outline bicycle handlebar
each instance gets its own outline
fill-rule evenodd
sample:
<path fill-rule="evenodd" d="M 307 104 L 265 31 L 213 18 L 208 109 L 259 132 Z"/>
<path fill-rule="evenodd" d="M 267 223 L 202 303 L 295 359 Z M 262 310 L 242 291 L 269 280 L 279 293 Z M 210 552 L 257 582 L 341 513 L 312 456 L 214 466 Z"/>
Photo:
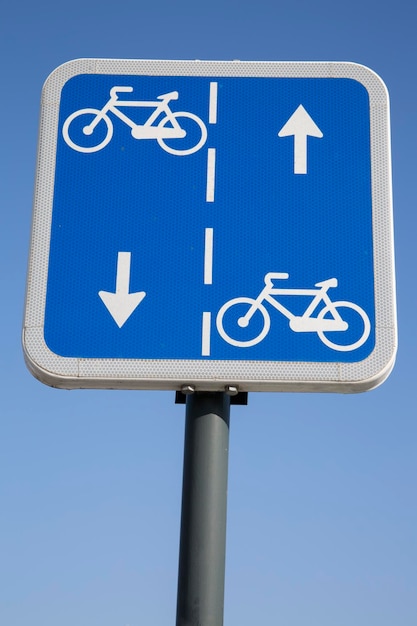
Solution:
<path fill-rule="evenodd" d="M 112 98 L 117 98 L 117 93 L 120 92 L 131 92 L 133 91 L 133 87 L 129 86 L 115 86 L 110 89 L 110 94 Z"/>
<path fill-rule="evenodd" d="M 272 286 L 272 281 L 276 279 L 288 279 L 290 274 L 281 272 L 282 273 L 270 272 L 265 275 L 264 281 L 266 285 L 267 284 L 268 284 Z"/>

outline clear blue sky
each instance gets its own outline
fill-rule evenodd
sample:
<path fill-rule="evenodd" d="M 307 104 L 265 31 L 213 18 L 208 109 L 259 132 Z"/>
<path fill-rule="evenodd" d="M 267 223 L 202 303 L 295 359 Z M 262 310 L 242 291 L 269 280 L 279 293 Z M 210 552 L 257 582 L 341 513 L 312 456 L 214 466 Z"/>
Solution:
<path fill-rule="evenodd" d="M 225 616 L 225 625 L 346 626 L 414 626 L 417 622 L 417 413 L 415 405 L 417 337 L 416 252 L 417 51 L 415 32 L 417 10 L 411 2 L 382 3 L 375 0 L 336 3 L 329 0 L 281 2 L 273 0 L 216 0 L 206 3 L 183 0 L 146 3 L 141 0 L 118 3 L 74 0 L 70 3 L 24 0 L 4 6 L 0 23 L 1 100 L 0 169 L 1 208 L 0 251 L 1 266 L 0 535 L 0 623 L 9 626 L 166 626 L 175 622 L 184 420 L 184 407 L 174 405 L 174 392 L 126 391 L 60 391 L 41 385 L 25 369 L 20 343 L 31 215 L 41 87 L 51 70 L 68 60 L 85 57 L 165 59 L 318 60 L 358 62 L 375 70 L 387 84 L 391 96 L 392 146 L 399 329 L 399 348 L 396 366 L 388 380 L 375 391 L 352 396 L 315 394 L 250 394 L 248 407 L 233 407 L 231 423 Z"/>

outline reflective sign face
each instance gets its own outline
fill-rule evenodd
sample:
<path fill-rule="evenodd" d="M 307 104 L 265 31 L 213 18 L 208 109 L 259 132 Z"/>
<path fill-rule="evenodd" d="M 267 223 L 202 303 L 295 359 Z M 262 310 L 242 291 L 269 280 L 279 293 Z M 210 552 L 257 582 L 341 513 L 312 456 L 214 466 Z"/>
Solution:
<path fill-rule="evenodd" d="M 37 324 L 26 323 L 26 354 L 30 368 L 43 381 L 60 386 L 123 386 L 131 388 L 176 388 L 189 382 L 202 389 L 222 390 L 226 384 L 237 384 L 241 390 L 292 389 L 355 391 L 376 386 L 389 372 L 395 355 L 395 315 L 393 283 L 387 95 L 382 82 L 368 69 L 350 64 L 272 64 L 112 61 L 76 61 L 61 67 L 49 78 L 49 89 L 59 92 L 59 103 L 51 114 L 44 97 L 44 127 L 48 126 L 50 163 L 39 163 L 38 186 L 50 199 L 49 207 L 34 199 L 40 226 L 33 237 L 43 241 L 42 249 L 32 261 L 28 285 L 27 321 L 35 308 L 41 319 Z M 47 265 L 40 278 L 34 270 Z"/>

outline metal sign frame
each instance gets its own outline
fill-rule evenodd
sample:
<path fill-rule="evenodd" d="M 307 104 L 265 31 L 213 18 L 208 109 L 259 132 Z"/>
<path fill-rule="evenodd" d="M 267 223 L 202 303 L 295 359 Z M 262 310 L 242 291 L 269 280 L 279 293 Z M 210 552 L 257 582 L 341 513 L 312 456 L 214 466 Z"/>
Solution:
<path fill-rule="evenodd" d="M 259 62 L 80 59 L 61 65 L 47 78 L 42 95 L 39 144 L 34 201 L 32 235 L 29 262 L 23 334 L 24 355 L 28 368 L 36 378 L 49 385 L 62 388 L 106 388 L 178 390 L 185 385 L 200 391 L 223 391 L 230 386 L 240 391 L 301 391 L 353 393 L 371 389 L 385 380 L 394 365 L 397 343 L 391 177 L 389 102 L 388 93 L 383 81 L 372 71 L 364 66 L 346 62 Z M 363 85 L 369 95 L 369 113 L 375 317 L 375 346 L 367 358 L 354 362 L 339 360 L 314 362 L 262 360 L 192 359 L 92 358 L 59 355 L 53 352 L 46 343 L 44 333 L 54 193 L 58 125 L 61 93 L 68 80 L 79 75 L 173 76 L 184 77 L 302 78 L 350 79 Z M 130 260 L 126 253 L 119 253 L 120 273 L 126 273 L 126 265 Z M 301 155 L 293 171 L 301 174 L 306 166 Z M 280 138 L 292 133 L 289 122 L 280 130 Z M 320 129 L 313 126 L 307 133 L 320 138 Z M 107 307 L 108 292 L 101 291 L 99 295 Z M 118 319 L 114 318 L 119 326 L 124 323 L 124 312 Z M 144 296 L 138 294 L 136 303 Z M 222 334 L 221 321 L 218 330 Z"/>

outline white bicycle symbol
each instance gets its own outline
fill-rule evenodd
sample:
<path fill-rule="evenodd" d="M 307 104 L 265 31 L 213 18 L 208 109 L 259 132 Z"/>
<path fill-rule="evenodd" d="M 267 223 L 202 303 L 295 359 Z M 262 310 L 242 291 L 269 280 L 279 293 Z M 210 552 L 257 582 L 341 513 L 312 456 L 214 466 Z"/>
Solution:
<path fill-rule="evenodd" d="M 295 332 L 316 332 L 321 341 L 328 347 L 338 351 L 350 351 L 358 348 L 365 343 L 370 333 L 371 326 L 368 316 L 362 308 L 352 302 L 344 301 L 332 302 L 327 293 L 328 289 L 337 286 L 338 282 L 335 277 L 315 284 L 316 289 L 290 289 L 273 287 L 273 281 L 277 279 L 287 279 L 290 274 L 269 272 L 264 277 L 265 286 L 256 299 L 248 297 L 239 297 L 226 302 L 219 310 L 216 321 L 217 329 L 221 337 L 229 344 L 239 347 L 251 347 L 262 341 L 268 333 L 270 328 L 270 315 L 262 303 L 266 301 L 289 319 L 289 327 Z M 340 332 L 347 331 L 350 325 L 342 317 L 340 309 L 347 309 L 354 312 L 357 319 L 352 326 L 358 329 L 360 336 L 354 342 L 347 345 L 334 342 L 327 337 L 326 333 Z M 231 337 L 225 330 L 225 316 L 234 307 L 231 324 L 237 324 L 241 328 L 248 328 L 257 311 L 261 316 L 257 323 L 256 336 L 250 339 L 240 340 Z M 295 315 L 276 299 L 276 296 L 311 296 L 313 299 L 302 315 Z M 312 315 L 318 309 L 317 316 Z M 361 323 L 356 322 L 361 318 Z"/>
<path fill-rule="evenodd" d="M 81 109 L 73 113 L 65 120 L 62 131 L 64 139 L 69 146 L 78 152 L 89 153 L 96 152 L 104 148 L 110 141 L 113 135 L 113 123 L 108 113 L 112 113 L 131 128 L 131 136 L 136 139 L 156 139 L 159 145 L 169 153 L 182 156 L 191 154 L 199 150 L 207 140 L 207 130 L 203 121 L 197 116 L 188 112 L 172 112 L 169 105 L 170 101 L 178 99 L 179 93 L 174 91 L 158 96 L 156 101 L 145 101 L 119 100 L 118 93 L 134 91 L 132 86 L 115 86 L 110 89 L 110 98 L 101 110 L 90 108 Z M 191 147 L 184 148 L 178 147 L 178 140 L 173 148 L 166 140 L 177 140 L 185 138 L 188 133 L 180 124 L 181 118 L 192 120 L 197 139 Z M 154 110 L 144 124 L 137 124 L 119 109 L 123 107 L 150 107 Z M 90 137 L 94 135 L 97 142 L 86 146 L 80 145 L 79 134 L 76 141 L 70 137 L 75 134 L 76 120 L 81 123 L 81 136 Z"/>

